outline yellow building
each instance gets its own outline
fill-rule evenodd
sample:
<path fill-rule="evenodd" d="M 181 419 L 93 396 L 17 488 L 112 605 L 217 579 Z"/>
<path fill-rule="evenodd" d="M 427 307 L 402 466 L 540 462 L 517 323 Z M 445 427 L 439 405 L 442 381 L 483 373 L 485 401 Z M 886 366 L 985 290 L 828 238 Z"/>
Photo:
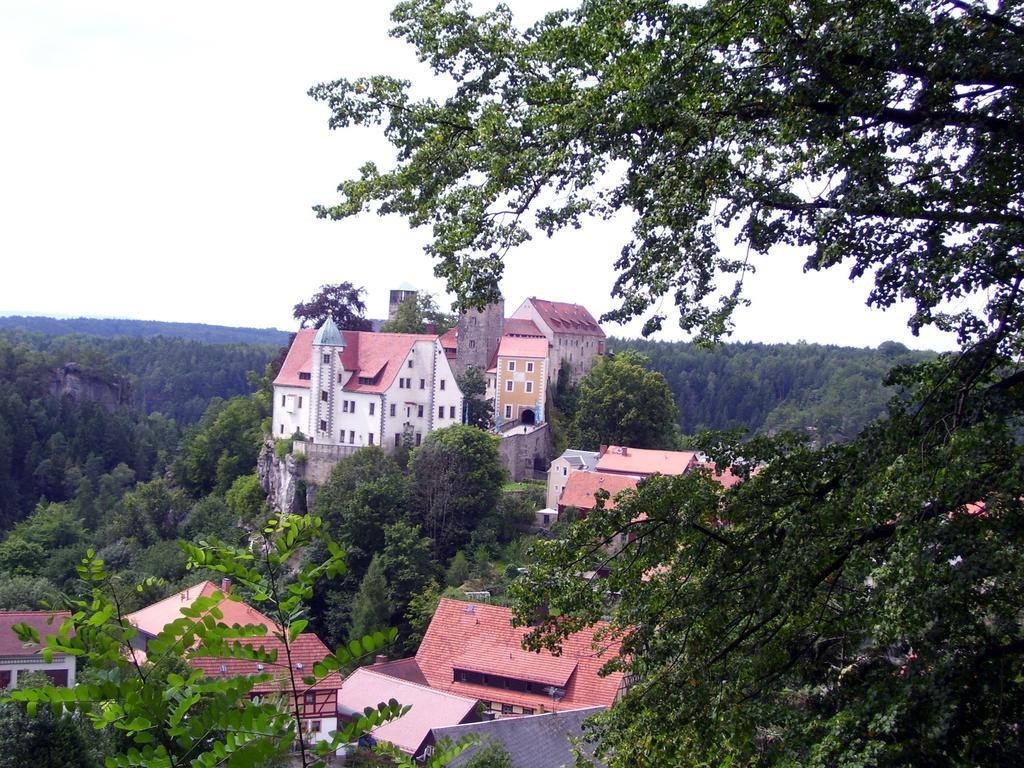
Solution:
<path fill-rule="evenodd" d="M 547 367 L 549 348 L 548 340 L 542 338 L 502 336 L 497 352 L 494 375 L 495 426 L 499 429 L 511 423 L 538 424 L 545 422 Z"/>

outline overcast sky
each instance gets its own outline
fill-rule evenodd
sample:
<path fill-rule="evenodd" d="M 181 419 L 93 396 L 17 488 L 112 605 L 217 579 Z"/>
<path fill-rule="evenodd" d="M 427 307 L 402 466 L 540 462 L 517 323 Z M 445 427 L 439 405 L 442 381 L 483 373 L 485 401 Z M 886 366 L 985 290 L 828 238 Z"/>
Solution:
<path fill-rule="evenodd" d="M 385 141 L 369 130 L 328 131 L 328 110 L 305 95 L 311 85 L 336 78 L 386 72 L 433 86 L 408 46 L 388 37 L 390 2 L 353 1 L 278 3 L 180 0 L 176 3 L 0 0 L 0 314 L 119 317 L 289 329 L 292 306 L 325 284 L 347 280 L 366 287 L 370 316 L 385 316 L 388 290 L 404 282 L 442 295 L 431 260 L 421 252 L 428 233 L 410 229 L 403 219 L 366 216 L 341 222 L 317 221 L 310 206 L 335 201 L 335 186 L 369 158 L 387 166 L 390 156 Z M 820 342 L 869 347 L 891 338 L 915 347 L 953 348 L 953 339 L 933 333 L 914 339 L 906 329 L 907 307 L 882 312 L 866 308 L 867 282 L 850 283 L 843 272 L 803 275 L 799 253 L 773 256 L 747 284 L 753 307 L 738 313 L 735 340 Z M 619 220 L 532 241 L 509 257 L 502 286 L 509 314 L 527 295 L 583 303 L 597 316 L 611 307 L 612 264 L 628 232 L 628 221 Z M 524 22 L 557 5 L 553 0 L 513 0 L 509 4 Z M 610 334 L 637 335 L 639 325 L 605 326 Z M 660 338 L 682 338 L 671 326 Z"/>

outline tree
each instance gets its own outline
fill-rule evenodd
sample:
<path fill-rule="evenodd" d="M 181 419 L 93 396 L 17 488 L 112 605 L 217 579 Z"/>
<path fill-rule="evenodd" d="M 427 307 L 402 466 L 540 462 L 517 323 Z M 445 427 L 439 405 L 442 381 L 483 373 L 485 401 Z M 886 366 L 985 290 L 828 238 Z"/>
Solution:
<path fill-rule="evenodd" d="M 549 14 L 527 31 L 517 30 L 506 7 L 474 17 L 465 1 L 412 0 L 396 7 L 394 34 L 409 41 L 436 72 L 454 77 L 454 93 L 444 102 L 412 100 L 407 82 L 382 76 L 330 82 L 311 89 L 311 96 L 330 105 L 332 128 L 386 124 L 397 153 L 397 166 L 384 172 L 367 162 L 358 178 L 342 182 L 340 203 L 316 208 L 321 217 L 343 218 L 374 207 L 434 226 L 429 250 L 455 295 L 482 304 L 497 297 L 502 254 L 530 237 L 524 215 L 534 207 L 536 227 L 547 232 L 625 208 L 635 214 L 634 238 L 622 248 L 614 292 L 623 303 L 605 318 L 623 320 L 644 313 L 672 292 L 682 313 L 681 326 L 713 338 L 726 330 L 732 310 L 742 302 L 742 278 L 759 255 L 780 244 L 814 244 L 807 269 L 850 263 L 852 275 L 875 274 L 870 303 L 885 308 L 901 297 L 915 301 L 914 329 L 930 323 L 957 329 L 965 342 L 983 337 L 994 317 L 1005 317 L 1008 335 L 1020 337 L 1024 315 L 1018 295 L 1022 157 L 1020 56 L 1024 50 L 1018 5 L 989 7 L 971 0 L 914 1 L 894 6 L 877 0 L 817 2 L 795 8 L 777 0 L 717 0 L 694 7 L 665 0 L 599 0 Z M 750 251 L 744 258 L 721 252 L 716 233 L 735 224 Z M 987 296 L 986 308 L 943 314 L 943 301 L 966 293 Z M 645 330 L 660 328 L 663 316 L 655 310 Z M 722 293 L 723 278 L 736 283 Z"/>
<path fill-rule="evenodd" d="M 600 758 L 610 765 L 1011 765 L 1022 751 L 1024 629 L 1019 619 L 1024 473 L 1019 425 L 1024 414 L 1024 299 L 1024 146 L 1024 9 L 1019 2 L 983 4 L 975 0 L 786 2 L 714 0 L 692 6 L 668 0 L 591 0 L 519 31 L 504 7 L 476 18 L 465 1 L 411 0 L 395 9 L 396 30 L 455 90 L 447 100 L 415 101 L 408 84 L 386 76 L 336 81 L 311 90 L 332 107 L 331 127 L 384 124 L 398 156 L 391 170 L 365 164 L 359 177 L 342 183 L 340 203 L 317 211 L 335 219 L 373 208 L 434 227 L 430 253 L 461 302 L 479 304 L 496 298 L 503 255 L 530 236 L 528 215 L 546 233 L 625 209 L 634 217 L 632 235 L 620 251 L 612 321 L 645 315 L 648 334 L 662 326 L 661 299 L 671 293 L 685 329 L 707 342 L 728 333 L 746 274 L 782 245 L 806 249 L 808 270 L 838 266 L 874 281 L 868 303 L 883 310 L 902 298 L 913 302 L 912 331 L 930 324 L 957 332 L 961 353 L 893 371 L 888 380 L 898 389 L 885 417 L 845 444 L 816 448 L 790 435 L 741 441 L 734 435 L 705 436 L 696 445 L 746 480 L 726 491 L 703 472 L 644 481 L 629 501 L 569 526 L 566 540 L 538 543 L 538 563 L 513 585 L 520 623 L 537 622 L 529 642 L 556 646 L 565 633 L 610 616 L 609 638 L 623 641 L 608 663 L 634 683 L 619 703 L 596 719 Z M 718 239 L 731 226 L 741 250 L 723 250 Z M 598 583 L 576 575 L 603 565 L 610 576 Z M 617 556 L 604 552 L 609 540 L 626 542 Z"/>
<path fill-rule="evenodd" d="M 497 438 L 477 428 L 463 425 L 455 425 L 429 433 L 421 446 L 412 454 L 411 469 L 413 484 L 413 510 L 425 534 L 433 540 L 436 556 L 445 560 L 468 542 L 469 536 L 482 519 L 494 509 L 506 474 L 497 447 Z"/>
<path fill-rule="evenodd" d="M 628 351 L 600 358 L 581 382 L 575 415 L 570 426 L 568 441 L 572 448 L 596 451 L 601 444 L 625 445 L 638 448 L 671 449 L 676 446 L 678 410 L 663 375 L 646 369 L 647 358 L 635 352 Z"/>
<path fill-rule="evenodd" d="M 482 429 L 489 429 L 493 423 L 493 405 L 486 400 L 486 381 L 482 371 L 476 366 L 469 366 L 461 375 L 456 377 L 458 386 L 464 397 L 464 406 L 466 413 L 466 424 Z"/>
<path fill-rule="evenodd" d="M 391 611 L 391 605 L 388 600 L 388 585 L 380 556 L 374 555 L 353 602 L 350 635 L 358 637 L 373 633 L 387 626 Z"/>
<path fill-rule="evenodd" d="M 330 316 L 340 330 L 365 331 L 371 330 L 371 323 L 364 317 L 366 308 L 361 296 L 365 293 L 365 288 L 353 286 L 349 281 L 333 285 L 323 285 L 320 289 L 308 302 L 295 304 L 293 315 L 300 323 L 300 327 L 304 329 L 308 325 L 317 328 Z"/>
<path fill-rule="evenodd" d="M 394 317 L 385 322 L 381 327 L 382 332 L 423 334 L 431 327 L 433 333 L 440 335 L 456 325 L 457 318 L 454 314 L 443 312 L 438 305 L 436 299 L 430 294 L 419 292 L 408 297 L 397 307 Z"/>
<path fill-rule="evenodd" d="M 0 768 L 23 768 L 27 765 L 56 766 L 63 768 L 99 768 L 103 763 L 102 743 L 90 725 L 70 713 L 45 710 L 34 717 L 28 715 L 25 703 L 7 702 L 0 704 Z M 37 687 L 46 685 L 48 679 L 43 675 L 21 673 L 18 681 L 19 687 Z"/>
<path fill-rule="evenodd" d="M 446 571 L 445 581 L 448 587 L 461 587 L 469 577 L 470 572 L 468 560 L 463 550 L 458 550 L 452 558 Z"/>

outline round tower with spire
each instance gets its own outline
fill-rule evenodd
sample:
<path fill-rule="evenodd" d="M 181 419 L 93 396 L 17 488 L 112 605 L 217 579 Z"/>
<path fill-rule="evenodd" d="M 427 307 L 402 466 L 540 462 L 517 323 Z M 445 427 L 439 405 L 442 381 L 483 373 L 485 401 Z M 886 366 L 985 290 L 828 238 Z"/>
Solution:
<path fill-rule="evenodd" d="M 312 384 L 309 433 L 317 442 L 334 442 L 335 424 L 334 416 L 336 381 L 342 370 L 340 356 L 345 347 L 344 338 L 332 318 L 328 317 L 318 330 L 312 342 Z"/>

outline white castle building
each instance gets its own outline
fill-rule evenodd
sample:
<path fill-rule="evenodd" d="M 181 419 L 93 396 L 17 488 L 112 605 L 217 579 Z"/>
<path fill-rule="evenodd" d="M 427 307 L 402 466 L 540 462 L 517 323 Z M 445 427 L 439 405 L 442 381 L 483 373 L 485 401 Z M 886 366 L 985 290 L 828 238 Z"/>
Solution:
<path fill-rule="evenodd" d="M 410 444 L 417 446 L 430 431 L 462 422 L 463 397 L 437 335 L 426 335 L 339 331 L 334 321 L 328 318 L 319 329 L 302 329 L 297 333 L 274 384 L 273 437 L 289 438 L 297 431 L 316 444 L 356 446 L 380 445 L 390 451 L 408 437 Z"/>

